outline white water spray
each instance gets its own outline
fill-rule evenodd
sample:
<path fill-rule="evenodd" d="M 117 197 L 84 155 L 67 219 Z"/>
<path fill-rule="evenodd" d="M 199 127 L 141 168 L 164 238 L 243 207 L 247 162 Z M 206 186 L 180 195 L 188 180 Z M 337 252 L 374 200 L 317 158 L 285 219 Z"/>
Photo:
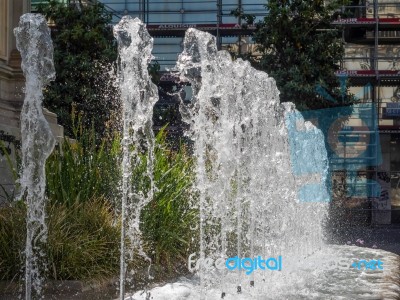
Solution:
<path fill-rule="evenodd" d="M 328 197 L 325 185 L 328 168 L 327 156 L 322 133 L 311 124 L 298 117 L 293 103 L 279 104 L 279 93 L 274 80 L 265 73 L 256 70 L 248 63 L 240 59 L 233 61 L 227 51 L 217 51 L 215 37 L 207 33 L 192 29 L 186 31 L 183 53 L 179 56 L 177 68 L 184 80 L 190 80 L 193 91 L 193 97 L 189 106 L 182 104 L 181 111 L 184 119 L 191 127 L 190 135 L 194 142 L 194 153 L 197 163 L 197 179 L 196 184 L 200 197 L 200 259 L 210 258 L 214 260 L 233 256 L 254 258 L 260 255 L 266 257 L 282 255 L 287 262 L 288 256 L 301 260 L 323 246 L 323 235 L 322 224 L 327 212 L 327 203 L 322 201 L 311 202 L 302 202 L 298 200 L 298 190 L 303 186 L 310 183 L 316 183 L 322 186 L 321 193 Z M 308 133 L 301 137 L 294 135 L 296 146 L 302 148 L 307 147 L 310 154 L 308 163 L 318 167 L 319 173 L 296 178 L 292 171 L 287 122 L 291 113 L 296 115 L 296 129 Z M 227 278 L 227 271 L 220 273 L 200 268 L 200 283 L 203 289 L 219 285 L 222 293 L 226 292 Z M 238 270 L 235 281 L 238 293 L 242 290 L 242 286 L 254 286 L 254 277 L 245 275 L 243 270 Z M 296 151 L 302 149 L 296 149 L 292 158 L 298 159 Z M 269 275 L 269 280 L 273 280 L 273 275 Z"/>
<path fill-rule="evenodd" d="M 384 251 L 356 247 L 323 245 L 323 221 L 327 212 L 328 192 L 325 184 L 327 173 L 327 157 L 322 133 L 310 123 L 305 121 L 291 103 L 279 104 L 278 92 L 274 80 L 265 73 L 254 70 L 250 64 L 239 59 L 233 62 L 227 52 L 217 50 L 214 36 L 190 28 L 185 36 L 183 53 L 179 57 L 177 68 L 183 80 L 190 81 L 194 94 L 189 106 L 182 102 L 181 111 L 184 119 L 191 127 L 189 134 L 194 142 L 194 153 L 196 160 L 196 185 L 200 199 L 200 257 L 191 255 L 187 263 L 194 259 L 195 264 L 199 263 L 199 276 L 154 288 L 150 292 L 152 300 L 185 299 L 235 299 L 239 300 L 292 299 L 397 299 L 400 290 L 398 269 L 399 257 Z M 227 257 L 254 258 L 260 256 L 264 258 L 282 256 L 282 271 L 259 269 L 250 274 L 245 274 L 245 269 L 228 270 L 225 264 L 220 265 Z M 369 260 L 378 259 L 386 266 L 384 270 L 365 271 L 352 268 L 350 264 L 361 259 Z M 133 295 L 133 299 L 142 300 L 149 299 L 148 294 L 140 291 Z"/>
<path fill-rule="evenodd" d="M 42 248 L 47 239 L 47 227 L 45 221 L 45 210 L 46 206 L 45 191 L 45 163 L 55 145 L 55 141 L 49 125 L 43 114 L 42 107 L 42 101 L 43 97 L 42 90 L 49 82 L 55 78 L 55 71 L 53 63 L 53 47 L 49 29 L 43 16 L 38 14 L 24 14 L 20 19 L 19 25 L 14 31 L 17 42 L 17 47 L 21 54 L 22 60 L 22 69 L 26 78 L 25 97 L 21 113 L 21 134 L 22 160 L 20 181 L 21 187 L 21 196 L 25 199 L 27 206 L 27 231 L 25 255 L 25 296 L 27 300 L 40 297 L 42 289 L 43 275 L 40 271 L 44 254 Z"/>
<path fill-rule="evenodd" d="M 152 82 L 147 69 L 148 65 L 152 58 L 151 52 L 153 47 L 153 40 L 148 33 L 145 26 L 139 19 L 126 16 L 114 28 L 114 34 L 119 44 L 119 79 L 123 110 L 123 138 L 122 145 L 123 149 L 122 172 L 122 209 L 121 216 L 122 220 L 121 239 L 120 299 L 124 299 L 125 289 L 125 283 L 131 283 L 132 271 L 127 270 L 127 265 L 132 258 L 134 251 L 138 251 L 141 255 L 149 260 L 141 247 L 140 228 L 139 230 L 141 209 L 152 199 L 154 189 L 153 182 L 153 161 L 154 137 L 152 125 L 153 107 L 158 100 L 158 93 L 157 88 Z M 147 167 L 145 175 L 151 184 L 147 191 L 140 190 L 137 183 L 132 181 L 133 170 L 140 164 L 140 156 L 143 152 L 147 154 Z M 129 249 L 126 243 L 126 237 L 129 241 Z"/>

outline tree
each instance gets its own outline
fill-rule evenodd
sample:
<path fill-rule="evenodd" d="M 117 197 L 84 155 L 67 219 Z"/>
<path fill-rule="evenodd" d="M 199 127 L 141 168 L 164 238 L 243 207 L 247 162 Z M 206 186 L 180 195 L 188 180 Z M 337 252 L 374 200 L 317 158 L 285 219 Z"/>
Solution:
<path fill-rule="evenodd" d="M 47 89 L 44 94 L 44 105 L 58 115 L 59 122 L 64 128 L 67 135 L 72 135 L 73 122 L 71 118 L 71 113 L 73 108 L 78 112 L 83 113 L 85 122 L 94 125 L 97 134 L 101 136 L 104 132 L 106 124 L 110 120 L 113 113 L 119 105 L 117 89 L 114 85 L 112 77 L 108 74 L 112 69 L 117 57 L 117 47 L 110 24 L 112 16 L 104 7 L 104 5 L 98 2 L 83 4 L 79 1 L 62 1 L 50 0 L 46 3 L 38 6 L 38 11 L 46 16 L 51 26 L 54 49 L 54 60 L 56 71 L 56 79 Z"/>
<path fill-rule="evenodd" d="M 266 3 L 267 14 L 262 21 L 257 24 L 254 36 L 254 40 L 258 46 L 261 56 L 253 62 L 256 67 L 267 72 L 270 76 L 274 78 L 280 91 L 281 102 L 292 101 L 301 110 L 323 108 L 346 104 L 354 100 L 347 93 L 347 89 L 343 90 L 343 79 L 341 88 L 338 79 L 335 75 L 335 71 L 339 70 L 339 63 L 344 57 L 344 46 L 341 39 L 341 32 L 330 24 L 337 16 L 337 9 L 341 3 L 337 1 L 307 0 L 271 0 Z M 239 10 L 234 12 L 234 14 L 246 20 L 248 24 L 254 22 L 254 16 L 242 14 Z"/>

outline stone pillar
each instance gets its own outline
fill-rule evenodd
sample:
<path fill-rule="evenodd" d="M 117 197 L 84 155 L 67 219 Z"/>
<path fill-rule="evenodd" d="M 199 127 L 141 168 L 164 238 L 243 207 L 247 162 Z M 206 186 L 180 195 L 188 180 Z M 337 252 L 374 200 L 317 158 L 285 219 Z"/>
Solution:
<path fill-rule="evenodd" d="M 24 78 L 20 66 L 20 57 L 15 45 L 15 38 L 12 29 L 17 26 L 19 17 L 23 12 L 23 1 L 19 0 L 0 0 L 0 129 L 15 136 L 19 136 L 19 115 L 17 112 L 21 106 L 23 99 L 22 89 L 24 84 Z"/>

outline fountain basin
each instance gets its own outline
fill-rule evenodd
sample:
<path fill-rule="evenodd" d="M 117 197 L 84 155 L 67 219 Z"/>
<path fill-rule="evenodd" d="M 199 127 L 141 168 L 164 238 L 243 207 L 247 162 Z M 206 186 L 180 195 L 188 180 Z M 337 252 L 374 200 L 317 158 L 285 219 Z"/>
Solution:
<path fill-rule="evenodd" d="M 132 295 L 127 296 L 125 300 L 141 300 L 150 299 L 155 300 L 212 299 L 221 299 L 222 292 L 226 293 L 224 299 L 254 299 L 264 300 L 269 299 L 398 299 L 400 292 L 400 256 L 383 250 L 358 247 L 354 246 L 335 246 L 328 246 L 298 262 L 292 261 L 295 265 L 285 267 L 285 256 L 283 260 L 283 268 L 281 272 L 272 272 L 266 273 L 256 272 L 254 278 L 254 287 L 250 287 L 250 278 L 248 286 L 241 286 L 242 293 L 238 294 L 236 283 L 237 274 L 233 273 L 229 274 L 226 287 L 224 291 L 219 286 L 208 286 L 205 291 L 201 291 L 196 275 L 193 279 L 181 278 L 176 282 L 157 287 L 149 290 L 150 298 L 146 298 L 147 294 L 143 291 L 139 291 Z M 367 270 L 350 267 L 351 263 L 360 259 L 369 260 L 380 260 L 383 264 L 383 269 Z M 339 260 L 343 262 L 348 261 L 347 269 L 334 264 Z M 339 266 L 334 268 L 331 266 Z"/>

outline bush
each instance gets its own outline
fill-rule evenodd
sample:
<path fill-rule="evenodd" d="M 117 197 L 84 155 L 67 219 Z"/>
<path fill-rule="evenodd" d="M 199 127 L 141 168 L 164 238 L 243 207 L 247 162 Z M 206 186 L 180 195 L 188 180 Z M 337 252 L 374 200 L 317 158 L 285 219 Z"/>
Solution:
<path fill-rule="evenodd" d="M 18 279 L 20 274 L 19 274 L 22 269 L 23 261 L 23 252 L 25 248 L 26 226 L 26 205 L 21 201 L 17 201 L 0 208 L 0 280 L 9 280 Z"/>
<path fill-rule="evenodd" d="M 67 138 L 57 146 L 47 161 L 46 166 L 46 193 L 50 201 L 71 205 L 76 202 L 84 202 L 93 198 L 105 198 L 110 201 L 114 198 L 118 198 L 119 188 L 119 180 L 120 176 L 119 159 L 120 150 L 119 137 L 116 135 L 110 140 L 103 139 L 98 146 L 94 129 L 85 129 L 79 119 L 77 126 L 74 126 L 74 134 L 75 140 L 71 140 Z"/>
<path fill-rule="evenodd" d="M 53 151 L 46 164 L 46 193 L 49 200 L 47 207 L 48 242 L 45 246 L 48 264 L 49 278 L 60 280 L 98 280 L 117 275 L 119 270 L 120 246 L 119 198 L 120 162 L 120 139 L 117 135 L 97 145 L 93 129 L 88 130 L 78 125 L 74 130 L 75 140 L 66 139 Z M 141 213 L 141 228 L 144 249 L 151 258 L 158 278 L 182 271 L 186 263 L 188 254 L 194 252 L 197 231 L 191 231 L 191 226 L 196 223 L 198 216 L 197 210 L 192 205 L 193 197 L 191 190 L 194 178 L 193 163 L 184 144 L 173 151 L 166 141 L 166 132 L 161 129 L 156 138 L 154 172 L 154 178 L 157 188 L 154 197 Z M 19 279 L 24 262 L 23 252 L 25 247 L 26 227 L 26 207 L 23 201 L 15 201 L 0 209 L 0 280 Z M 148 177 L 142 175 L 146 165 L 144 154 L 141 162 L 133 173 L 132 183 L 146 190 L 149 186 Z M 144 260 L 136 253 L 130 267 L 136 270 L 146 269 Z"/>
<path fill-rule="evenodd" d="M 47 249 L 49 264 L 49 274 L 51 279 L 74 280 L 97 280 L 111 277 L 118 273 L 119 265 L 120 227 L 115 224 L 115 216 L 109 204 L 103 199 L 98 199 L 94 198 L 85 202 L 76 202 L 69 206 L 62 204 L 54 204 L 50 206 L 48 213 L 49 217 L 48 224 L 49 231 Z"/>
<path fill-rule="evenodd" d="M 180 145 L 178 151 L 171 151 L 166 142 L 166 133 L 162 129 L 156 137 L 156 141 L 154 175 L 155 184 L 157 188 L 154 198 L 145 208 L 142 213 L 142 231 L 144 240 L 149 243 L 152 251 L 151 257 L 156 268 L 160 269 L 163 265 L 170 271 L 178 271 L 182 266 L 186 266 L 188 253 L 189 255 L 195 246 L 194 242 L 196 232 L 190 229 L 196 222 L 198 217 L 197 210 L 192 206 L 193 196 L 191 192 L 194 178 L 193 165 L 193 160 L 189 157 L 185 145 Z"/>
<path fill-rule="evenodd" d="M 117 56 L 117 43 L 113 36 L 112 26 L 109 25 L 113 16 L 100 1 L 86 1 L 85 5 L 74 5 L 73 1 L 48 0 L 38 5 L 38 12 L 43 14 L 50 23 L 51 30 L 54 47 L 54 63 L 57 77 L 44 91 L 43 105 L 57 114 L 59 123 L 64 126 L 66 134 L 72 136 L 73 132 L 73 126 L 71 118 L 71 112 L 74 108 L 86 115 L 87 127 L 93 121 L 95 125 L 97 137 L 102 137 L 106 129 L 106 123 L 110 121 L 114 112 L 118 110 L 120 102 L 117 88 L 114 83 L 114 78 L 108 73 L 113 69 Z"/>
<path fill-rule="evenodd" d="M 99 280 L 117 274 L 119 266 L 120 227 L 115 224 L 115 217 L 109 205 L 102 199 L 93 199 L 84 203 L 76 202 L 71 205 L 56 203 L 48 204 L 47 211 L 48 239 L 44 249 L 48 259 L 49 279 L 62 279 Z M 26 231 L 26 207 L 23 202 L 18 201 L 6 207 L 0 208 L 0 280 L 8 280 L 19 279 L 24 264 L 23 251 L 25 247 Z"/>

